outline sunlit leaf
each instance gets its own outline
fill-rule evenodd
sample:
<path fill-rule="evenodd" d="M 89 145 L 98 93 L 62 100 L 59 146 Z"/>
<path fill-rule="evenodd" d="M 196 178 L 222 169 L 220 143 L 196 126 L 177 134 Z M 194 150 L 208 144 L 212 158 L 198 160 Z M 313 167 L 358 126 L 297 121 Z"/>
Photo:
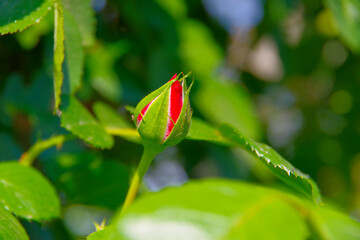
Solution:
<path fill-rule="evenodd" d="M 111 148 L 113 145 L 113 139 L 110 135 L 106 133 L 105 129 L 99 124 L 91 114 L 76 98 L 72 97 L 64 97 L 62 107 L 61 126 L 65 128 L 82 139 L 86 142 L 96 147 L 103 148 Z"/>
<path fill-rule="evenodd" d="M 240 239 L 244 240 L 263 239 L 271 240 L 286 239 L 301 240 L 306 239 L 309 235 L 309 231 L 307 228 L 306 223 L 302 218 L 301 213 L 296 209 L 280 200 L 268 199 L 269 200 L 264 199 L 264 201 L 249 207 L 235 222 L 224 239 L 229 240 L 236 240 Z M 280 226 L 286 226 L 286 229 L 282 230 Z M 259 232 L 259 228 L 263 229 Z M 266 226 L 264 230 L 262 227 Z"/>
<path fill-rule="evenodd" d="M 227 124 L 223 124 L 220 129 L 220 131 L 223 135 L 225 137 L 232 141 L 236 144 L 244 148 L 250 152 L 256 157 L 262 161 L 274 174 L 277 177 L 285 183 L 293 187 L 299 191 L 313 198 L 314 201 L 319 205 L 322 201 L 320 192 L 316 184 L 310 177 L 294 167 L 292 164 L 287 161 L 273 149 L 267 145 L 253 141 L 244 135 L 240 133 L 241 132 L 232 126 Z"/>
<path fill-rule="evenodd" d="M 80 87 L 84 64 L 84 53 L 83 48 L 81 42 L 82 41 L 80 32 L 79 31 L 78 25 L 73 16 L 64 8 L 64 22 L 65 44 L 65 59 L 66 67 L 65 67 L 67 75 L 66 76 L 68 80 L 69 94 L 74 94 Z"/>
<path fill-rule="evenodd" d="M 13 33 L 17 31 L 20 31 L 36 23 L 39 23 L 40 21 L 47 13 L 51 8 L 53 4 L 54 0 L 35 0 L 31 1 L 25 0 L 2 0 L 0 3 L 0 35 L 8 33 Z"/>
<path fill-rule="evenodd" d="M 168 188 L 158 193 L 147 194 L 135 201 L 122 216 L 118 216 L 113 220 L 109 234 L 105 239 L 127 239 L 131 240 L 144 239 L 169 239 L 169 235 L 174 239 L 268 239 L 306 239 L 310 237 L 325 236 L 327 228 L 332 227 L 339 229 L 340 227 L 331 226 L 328 222 L 316 217 L 322 210 L 305 200 L 283 192 L 246 183 L 226 180 L 215 179 L 211 180 L 193 181 L 181 187 Z M 360 228 L 354 229 L 360 225 L 341 214 L 331 216 L 331 221 L 343 221 L 342 229 L 352 229 L 351 235 L 334 235 L 330 231 L 327 239 L 338 239 L 334 236 L 359 236 Z M 357 239 L 355 238 L 343 238 L 339 239 Z"/>
<path fill-rule="evenodd" d="M 3 240 L 28 240 L 29 238 L 26 233 L 23 227 L 19 222 L 11 213 L 4 209 L 4 208 L 0 207 L 0 239 Z"/>
<path fill-rule="evenodd" d="M 60 203 L 54 188 L 51 185 L 48 180 L 41 175 L 38 171 L 33 168 L 20 165 L 16 162 L 5 162 L 0 164 L 0 205 L 3 205 L 7 209 L 17 215 L 30 220 L 38 220 L 36 221 L 48 220 L 52 218 L 59 217 L 60 213 Z"/>
<path fill-rule="evenodd" d="M 204 121 L 201 120 L 196 118 L 192 118 L 191 123 L 188 134 L 185 139 L 203 141 L 207 141 L 226 145 L 230 145 L 231 144 L 227 139 L 223 137 L 219 131 Z"/>

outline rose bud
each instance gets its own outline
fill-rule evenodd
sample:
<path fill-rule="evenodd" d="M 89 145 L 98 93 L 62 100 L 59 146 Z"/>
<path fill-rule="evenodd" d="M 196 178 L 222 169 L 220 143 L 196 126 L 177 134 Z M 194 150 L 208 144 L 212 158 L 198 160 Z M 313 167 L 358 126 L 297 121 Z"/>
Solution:
<path fill-rule="evenodd" d="M 142 100 L 140 102 L 135 109 L 134 120 L 139 133 L 143 140 L 144 144 L 150 145 L 154 148 L 159 147 L 159 151 L 162 151 L 165 147 L 175 145 L 178 143 L 187 135 L 192 115 L 192 110 L 189 101 L 189 95 L 192 85 L 187 89 L 186 80 L 187 75 L 179 79 L 176 73 L 168 82 L 158 89 L 151 93 Z"/>

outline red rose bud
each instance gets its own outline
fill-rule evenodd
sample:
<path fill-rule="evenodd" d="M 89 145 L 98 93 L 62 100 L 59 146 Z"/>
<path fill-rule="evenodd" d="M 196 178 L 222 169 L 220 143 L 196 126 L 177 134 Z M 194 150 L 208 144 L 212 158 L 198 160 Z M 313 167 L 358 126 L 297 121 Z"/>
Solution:
<path fill-rule="evenodd" d="M 192 112 L 189 101 L 189 94 L 192 84 L 187 90 L 186 81 L 187 75 L 179 79 L 176 73 L 168 82 L 157 90 L 153 92 L 143 99 L 138 105 L 135 110 L 135 123 L 139 133 L 143 139 L 144 144 L 151 144 L 149 145 L 164 147 L 174 145 L 180 142 L 187 134 L 189 128 Z"/>

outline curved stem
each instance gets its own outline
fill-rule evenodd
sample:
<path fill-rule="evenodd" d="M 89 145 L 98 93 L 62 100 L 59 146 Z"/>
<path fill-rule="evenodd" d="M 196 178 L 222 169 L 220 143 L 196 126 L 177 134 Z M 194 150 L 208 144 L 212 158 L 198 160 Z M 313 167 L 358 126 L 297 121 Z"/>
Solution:
<path fill-rule="evenodd" d="M 74 138 L 74 136 L 72 135 L 58 135 L 52 137 L 48 139 L 39 141 L 35 144 L 26 152 L 22 154 L 19 160 L 19 163 L 26 166 L 31 166 L 36 158 L 44 151 L 51 147 L 60 145 L 61 144 L 66 141 Z"/>
<path fill-rule="evenodd" d="M 136 196 L 137 193 L 143 178 L 153 159 L 157 154 L 158 152 L 153 150 L 152 148 L 145 145 L 143 154 L 139 164 L 132 178 L 129 189 L 126 196 L 120 215 L 124 215 L 123 214 L 133 201 Z"/>

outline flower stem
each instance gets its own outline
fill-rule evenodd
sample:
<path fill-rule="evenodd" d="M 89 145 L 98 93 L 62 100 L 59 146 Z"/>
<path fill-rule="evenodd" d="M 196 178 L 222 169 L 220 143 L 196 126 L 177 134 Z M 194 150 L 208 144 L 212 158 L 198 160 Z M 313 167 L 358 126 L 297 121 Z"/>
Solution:
<path fill-rule="evenodd" d="M 68 140 L 72 139 L 75 137 L 72 135 L 58 135 L 52 137 L 48 139 L 39 141 L 35 144 L 26 152 L 22 154 L 19 160 L 19 163 L 26 166 L 31 166 L 36 158 L 44 151 L 51 147 L 60 145 L 64 142 Z"/>
<path fill-rule="evenodd" d="M 107 133 L 111 135 L 123 137 L 129 141 L 139 144 L 141 144 L 141 138 L 137 130 L 133 128 L 122 128 L 110 127 L 106 127 L 105 129 Z"/>
<path fill-rule="evenodd" d="M 142 155 L 142 157 L 138 166 L 132 178 L 129 190 L 128 190 L 125 201 L 122 208 L 120 215 L 124 215 L 123 214 L 133 201 L 135 198 L 143 178 L 153 159 L 157 154 L 158 152 L 153 150 L 151 147 L 146 147 L 148 146 L 144 145 L 144 151 Z"/>

